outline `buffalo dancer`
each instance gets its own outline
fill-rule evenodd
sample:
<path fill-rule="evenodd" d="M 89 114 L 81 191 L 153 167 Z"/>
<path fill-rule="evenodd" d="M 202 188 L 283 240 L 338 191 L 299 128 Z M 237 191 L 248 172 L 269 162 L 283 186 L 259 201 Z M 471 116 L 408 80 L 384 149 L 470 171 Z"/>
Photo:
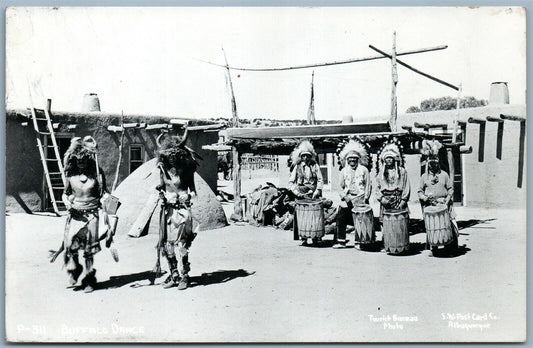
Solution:
<path fill-rule="evenodd" d="M 71 144 L 64 157 L 64 165 L 66 180 L 66 187 L 62 199 L 68 211 L 63 245 L 65 252 L 64 258 L 71 285 L 75 285 L 83 271 L 83 268 L 79 261 L 79 251 L 83 251 L 83 256 L 85 260 L 85 276 L 82 282 L 86 292 L 92 292 L 96 283 L 96 270 L 93 266 L 94 262 L 94 255 L 101 250 L 99 233 L 98 229 L 99 223 L 99 211 L 102 207 L 101 202 L 105 199 L 106 191 L 105 177 L 102 170 L 98 168 L 96 143 L 92 137 L 87 136 L 82 139 L 78 137 L 72 139 Z M 108 224 L 108 229 L 105 246 L 110 247 L 112 240 L 112 232 Z"/>
<path fill-rule="evenodd" d="M 165 138 L 162 143 L 159 148 L 158 167 L 160 171 L 160 185 L 157 186 L 162 204 L 160 222 L 160 236 L 158 244 L 158 257 L 160 249 L 167 259 L 169 267 L 169 276 L 163 283 L 163 288 L 170 288 L 177 285 L 179 291 L 187 288 L 189 284 L 189 278 L 190 264 L 188 260 L 189 249 L 196 235 L 193 231 L 193 224 L 191 212 L 191 194 L 196 194 L 194 182 L 194 174 L 198 164 L 195 158 L 197 154 L 192 150 L 184 145 L 187 134 L 187 130 L 182 141 L 176 137 Z"/>

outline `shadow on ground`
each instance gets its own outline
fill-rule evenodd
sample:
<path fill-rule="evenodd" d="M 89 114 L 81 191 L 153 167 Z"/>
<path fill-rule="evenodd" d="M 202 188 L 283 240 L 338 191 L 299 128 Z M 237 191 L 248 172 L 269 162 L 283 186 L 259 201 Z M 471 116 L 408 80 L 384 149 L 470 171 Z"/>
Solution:
<path fill-rule="evenodd" d="M 410 242 L 409 245 L 409 249 L 397 254 L 394 254 L 388 253 L 388 255 L 393 256 L 400 256 L 398 257 L 405 256 L 411 256 L 420 254 L 421 252 L 425 250 L 425 243 L 417 242 Z"/>
<path fill-rule="evenodd" d="M 152 283 L 152 279 L 155 279 L 155 274 L 151 271 L 145 271 L 143 272 L 135 273 L 131 274 L 116 276 L 111 276 L 108 280 L 97 283 L 94 289 L 97 290 L 103 290 L 119 288 L 132 283 L 131 287 L 139 287 L 143 285 L 138 284 L 139 281 L 148 280 Z M 83 287 L 83 285 L 75 289 L 76 290 L 81 290 Z"/>
<path fill-rule="evenodd" d="M 425 225 L 423 219 L 412 219 L 412 217 L 409 221 L 409 235 L 415 235 L 419 233 L 425 233 Z M 458 220 L 457 223 L 459 230 L 464 229 L 483 224 L 487 222 L 497 220 L 494 218 L 482 220 L 477 219 L 463 220 Z M 495 229 L 497 227 L 491 226 L 478 226 L 477 228 L 491 229 Z"/>
<path fill-rule="evenodd" d="M 204 273 L 200 276 L 194 276 L 190 277 L 190 283 L 189 287 L 202 286 L 224 283 L 232 280 L 238 278 L 246 277 L 255 274 L 255 272 L 249 272 L 240 268 L 239 270 L 219 270 L 214 272 Z"/>
<path fill-rule="evenodd" d="M 471 227 L 487 222 L 496 220 L 495 218 L 491 218 L 491 219 L 480 220 L 476 219 L 457 221 L 457 223 L 459 230 L 465 229 Z M 492 226 L 489 226 L 485 227 L 477 227 L 479 228 L 494 229 L 497 227 Z"/>
<path fill-rule="evenodd" d="M 432 256 L 438 258 L 453 258 L 465 255 L 465 254 L 471 250 L 470 248 L 469 248 L 465 245 L 461 245 L 456 248 L 450 248 L 444 247 L 432 252 Z"/>
<path fill-rule="evenodd" d="M 103 290 L 120 288 L 131 283 L 130 287 L 136 288 L 141 287 L 155 285 L 159 285 L 159 283 L 155 283 L 155 279 L 165 275 L 166 271 L 157 276 L 153 271 L 145 271 L 143 272 L 117 276 L 111 276 L 108 280 L 96 283 L 95 290 Z M 234 279 L 255 274 L 255 272 L 249 272 L 240 268 L 239 270 L 221 270 L 214 272 L 204 273 L 200 276 L 190 276 L 190 287 L 199 286 L 203 286 L 228 282 Z M 75 291 L 83 290 L 84 286 L 83 284 L 74 288 Z M 150 282 L 146 284 L 141 284 L 140 282 L 146 280 Z"/>

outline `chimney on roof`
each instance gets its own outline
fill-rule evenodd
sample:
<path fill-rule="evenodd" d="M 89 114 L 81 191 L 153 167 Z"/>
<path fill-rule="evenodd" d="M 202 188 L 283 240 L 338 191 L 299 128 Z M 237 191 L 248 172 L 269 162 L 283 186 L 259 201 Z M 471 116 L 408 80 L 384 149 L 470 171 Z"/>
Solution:
<path fill-rule="evenodd" d="M 82 112 L 100 112 L 100 104 L 99 99 L 96 93 L 88 93 L 84 95 L 83 100 L 82 108 Z"/>
<path fill-rule="evenodd" d="M 348 124 L 353 123 L 353 117 L 350 115 L 345 115 L 347 116 L 343 116 L 342 121 L 343 124 Z"/>
<path fill-rule="evenodd" d="M 492 104 L 509 104 L 509 93 L 508 89 L 507 82 L 493 82 L 490 88 L 489 105 Z"/>

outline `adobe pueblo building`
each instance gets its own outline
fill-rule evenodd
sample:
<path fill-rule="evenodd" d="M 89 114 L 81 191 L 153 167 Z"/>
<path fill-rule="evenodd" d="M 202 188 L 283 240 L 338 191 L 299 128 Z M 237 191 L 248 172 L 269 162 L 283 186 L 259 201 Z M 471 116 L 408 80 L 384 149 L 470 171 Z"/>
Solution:
<path fill-rule="evenodd" d="M 263 155 L 278 155 L 280 185 L 289 181 L 289 169 L 286 165 L 288 156 L 301 139 L 306 138 L 312 142 L 317 153 L 325 184 L 324 190 L 338 191 L 339 171 L 336 152 L 337 145 L 349 137 L 358 137 L 370 145 L 374 163 L 377 151 L 384 141 L 392 137 L 398 138 L 403 145 L 406 156 L 406 168 L 409 173 L 411 191 L 416 193 L 423 170 L 420 161 L 420 147 L 422 139 L 437 139 L 444 143 L 446 151 L 441 161 L 444 169 L 449 172 L 454 181 L 454 203 L 458 205 L 485 208 L 501 208 L 524 209 L 526 205 L 526 105 L 510 105 L 506 83 L 492 83 L 488 106 L 453 110 L 399 114 L 396 120 L 397 130 L 392 132 L 387 116 L 370 122 L 360 122 L 356 120 L 335 124 L 307 126 L 257 128 L 229 128 L 225 130 L 224 142 L 205 146 L 206 149 L 234 149 L 240 159 L 244 154 Z M 235 202 L 235 219 L 241 214 L 242 203 Z M 410 198 L 412 204 L 418 203 L 418 195 L 412 194 Z M 234 154 L 233 171 L 240 171 L 240 165 L 236 166 Z M 374 164 L 371 175 L 374 181 L 376 176 Z M 454 141 L 454 119 L 457 123 Z M 235 185 L 236 192 L 241 185 Z"/>
<path fill-rule="evenodd" d="M 121 219 L 118 232 L 141 211 L 150 193 L 155 192 L 155 186 L 151 168 L 155 167 L 155 160 L 157 148 L 157 139 L 160 134 L 182 136 L 184 132 L 184 125 L 187 124 L 188 134 L 186 145 L 198 153 L 203 159 L 200 163 L 195 180 L 200 202 L 196 205 L 199 215 L 209 216 L 209 220 L 205 220 L 202 229 L 214 228 L 226 225 L 226 220 L 222 209 L 214 194 L 217 188 L 217 156 L 215 152 L 203 150 L 202 145 L 217 142 L 220 125 L 212 121 L 149 115 L 132 114 L 124 115 L 99 112 L 99 106 L 94 101 L 85 107 L 86 112 L 74 112 L 52 111 L 50 100 L 46 111 L 35 109 L 34 116 L 31 109 L 6 111 L 6 213 L 49 211 L 62 210 L 61 197 L 63 187 L 59 165 L 57 158 L 61 159 L 68 148 L 72 137 L 92 135 L 98 144 L 98 161 L 105 174 L 108 188 L 110 192 L 116 177 L 116 194 L 123 204 L 119 209 L 118 214 Z M 44 124 L 48 118 L 53 129 L 53 137 L 47 127 L 41 126 L 36 132 L 33 117 Z M 129 205 L 134 195 L 144 193 L 138 205 Z M 51 197 L 53 192 L 55 203 Z M 46 170 L 43 161 L 47 163 Z"/>

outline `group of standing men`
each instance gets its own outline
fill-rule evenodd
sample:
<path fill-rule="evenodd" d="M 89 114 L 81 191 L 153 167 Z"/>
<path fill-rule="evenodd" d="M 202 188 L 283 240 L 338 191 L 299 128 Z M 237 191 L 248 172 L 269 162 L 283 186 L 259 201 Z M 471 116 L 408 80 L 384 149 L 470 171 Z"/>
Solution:
<path fill-rule="evenodd" d="M 408 215 L 408 203 L 410 195 L 410 186 L 408 174 L 405 168 L 402 148 L 398 141 L 392 139 L 384 143 L 378 154 L 377 164 L 376 189 L 372 190 L 372 181 L 370 175 L 371 158 L 369 154 L 368 147 L 357 139 L 352 139 L 342 145 L 338 154 L 340 170 L 339 193 L 341 201 L 337 210 L 335 235 L 333 248 L 346 248 L 346 229 L 348 224 L 354 225 L 352 210 L 356 207 L 368 205 L 372 191 L 380 205 L 380 222 L 384 211 L 405 211 Z M 428 206 L 447 205 L 454 232 L 457 236 L 458 231 L 454 221 L 455 215 L 453 211 L 453 183 L 447 173 L 440 168 L 439 155 L 442 144 L 435 140 L 424 140 L 422 144 L 422 159 L 426 169 L 421 178 L 418 190 L 418 197 L 423 209 Z M 288 186 L 298 199 L 306 198 L 315 199 L 322 197 L 323 179 L 320 169 L 316 161 L 316 154 L 312 145 L 309 141 L 303 141 L 293 152 L 299 160 L 292 170 Z"/>

